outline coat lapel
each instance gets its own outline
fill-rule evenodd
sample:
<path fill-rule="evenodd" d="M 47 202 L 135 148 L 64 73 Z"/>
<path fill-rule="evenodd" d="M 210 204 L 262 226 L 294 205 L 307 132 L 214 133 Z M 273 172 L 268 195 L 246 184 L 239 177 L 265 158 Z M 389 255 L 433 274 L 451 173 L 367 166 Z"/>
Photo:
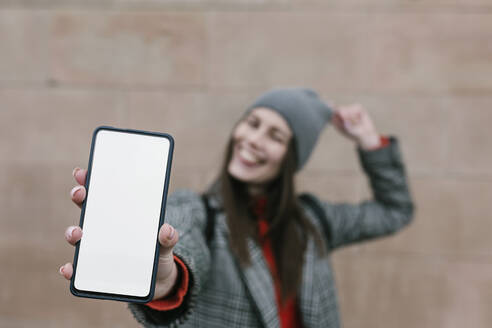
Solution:
<path fill-rule="evenodd" d="M 248 246 L 251 257 L 252 264 L 246 268 L 242 269 L 244 281 L 258 313 L 264 326 L 268 328 L 279 328 L 279 321 L 275 297 L 274 286 L 270 272 L 263 256 L 261 248 L 256 243 L 251 240 L 248 240 Z"/>
<path fill-rule="evenodd" d="M 316 279 L 315 272 L 315 246 L 313 240 L 309 238 L 304 258 L 304 262 L 301 288 L 300 293 L 299 305 L 303 323 L 303 327 L 315 327 L 320 324 L 318 319 L 317 321 L 316 315 L 319 311 L 318 307 L 319 307 L 318 293 L 314 288 L 314 286 L 321 286 L 324 284 L 316 284 L 315 279 Z"/>
<path fill-rule="evenodd" d="M 275 296 L 274 286 L 271 274 L 269 270 L 261 249 L 258 244 L 251 239 L 248 239 L 248 247 L 251 258 L 251 265 L 245 268 L 241 267 L 239 262 L 236 258 L 236 263 L 250 297 L 251 297 L 253 305 L 264 327 L 269 328 L 279 328 L 280 324 L 279 322 L 278 313 Z M 216 210 L 222 210 L 222 199 L 216 194 L 210 198 L 210 205 Z"/>

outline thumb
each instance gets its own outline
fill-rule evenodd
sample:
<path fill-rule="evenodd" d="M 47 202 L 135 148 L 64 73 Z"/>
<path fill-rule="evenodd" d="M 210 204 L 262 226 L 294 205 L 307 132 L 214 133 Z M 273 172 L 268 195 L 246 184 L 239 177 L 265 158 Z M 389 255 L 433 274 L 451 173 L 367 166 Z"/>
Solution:
<path fill-rule="evenodd" d="M 177 230 L 169 224 L 165 223 L 160 229 L 158 239 L 161 246 L 161 251 L 160 249 L 161 256 L 168 256 L 172 254 L 173 247 L 175 246 L 179 239 L 179 234 Z"/>
<path fill-rule="evenodd" d="M 174 285 L 177 275 L 177 270 L 175 262 L 174 263 L 173 249 L 179 238 L 179 233 L 175 228 L 168 224 L 164 224 L 160 229 L 158 237 L 160 245 L 160 251 L 158 268 L 157 272 L 156 295 L 164 296 Z"/>

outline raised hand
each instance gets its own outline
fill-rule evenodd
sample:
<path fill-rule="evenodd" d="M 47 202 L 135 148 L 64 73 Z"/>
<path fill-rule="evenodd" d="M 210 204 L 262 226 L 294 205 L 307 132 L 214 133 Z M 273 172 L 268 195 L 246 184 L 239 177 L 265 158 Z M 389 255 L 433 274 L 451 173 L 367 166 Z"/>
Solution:
<path fill-rule="evenodd" d="M 366 109 L 359 104 L 339 106 L 335 110 L 332 122 L 333 124 L 340 133 L 348 138 L 357 142 L 362 149 L 370 149 L 377 148 L 380 144 L 380 134 L 377 132 L 372 120 Z"/>

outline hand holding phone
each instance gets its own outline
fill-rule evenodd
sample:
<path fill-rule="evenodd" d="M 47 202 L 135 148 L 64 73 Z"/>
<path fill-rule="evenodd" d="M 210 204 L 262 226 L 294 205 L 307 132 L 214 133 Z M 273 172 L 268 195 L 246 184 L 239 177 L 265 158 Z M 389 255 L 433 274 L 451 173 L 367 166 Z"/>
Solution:
<path fill-rule="evenodd" d="M 176 281 L 176 274 L 177 267 L 174 261 L 173 249 L 179 239 L 179 235 L 178 231 L 168 224 L 166 222 L 160 229 L 159 233 L 160 253 L 158 268 L 155 287 L 154 298 L 152 299 L 158 299 L 166 296 L 174 288 Z M 70 245 L 74 246 L 81 238 L 83 233 L 81 228 L 78 226 L 69 226 L 65 232 L 65 238 Z M 73 265 L 69 262 L 60 267 L 59 272 L 66 280 L 71 280 L 73 272 Z M 84 191 L 80 192 L 81 196 L 77 193 L 71 196 L 74 203 L 80 207 L 85 198 L 85 188 L 82 187 Z M 84 180 L 87 171 L 81 169 L 79 173 L 76 176 L 76 180 L 78 180 L 77 176 L 84 176 Z M 109 266 L 101 269 L 104 270 L 112 270 Z M 172 232 L 174 229 L 174 235 Z"/>
<path fill-rule="evenodd" d="M 172 150 L 172 138 L 164 140 L 168 135 L 150 133 L 145 131 L 125 130 L 104 127 L 96 129 L 93 138 L 89 171 L 80 169 L 74 171 L 74 176 L 79 185 L 72 190 L 71 195 L 74 202 L 82 208 L 81 221 L 82 227 L 84 222 L 84 211 L 88 202 L 91 207 L 85 219 L 89 224 L 89 237 L 84 239 L 81 227 L 72 226 L 68 228 L 65 235 L 68 242 L 77 247 L 74 263 L 79 259 L 80 278 L 76 281 L 77 268 L 68 263 L 60 268 L 60 273 L 67 279 L 72 279 L 71 292 L 78 296 L 110 299 L 126 301 L 146 302 L 166 295 L 172 288 L 176 280 L 177 270 L 173 257 L 172 249 L 179 239 L 177 231 L 166 223 L 158 230 L 163 221 Z M 152 236 L 159 241 L 160 250 L 152 251 Z M 115 193 L 119 198 L 108 192 L 114 183 L 118 188 Z M 85 251 L 80 258 L 79 247 L 81 238 Z M 133 248 L 146 251 L 141 256 Z M 102 131 L 102 136 L 96 143 L 96 135 Z M 115 205 L 120 205 L 119 201 L 123 201 L 121 205 L 122 209 L 115 209 Z M 93 168 L 92 185 L 88 182 Z M 145 218 L 140 218 L 136 213 L 145 213 Z M 131 249 L 124 243 L 132 243 Z M 119 263 L 123 259 L 130 263 Z M 122 268 L 133 272 L 122 272 Z M 140 265 L 134 271 L 135 263 Z M 115 165 L 121 166 L 115 171 Z M 127 187 L 133 190 L 121 190 Z M 129 210 L 133 215 L 126 215 Z M 114 212 L 120 215 L 110 215 Z M 148 212 L 149 207 L 154 209 Z M 92 188 L 86 189 L 90 184 Z M 92 195 L 92 199 L 86 195 Z M 149 202 L 149 196 L 153 201 Z"/>

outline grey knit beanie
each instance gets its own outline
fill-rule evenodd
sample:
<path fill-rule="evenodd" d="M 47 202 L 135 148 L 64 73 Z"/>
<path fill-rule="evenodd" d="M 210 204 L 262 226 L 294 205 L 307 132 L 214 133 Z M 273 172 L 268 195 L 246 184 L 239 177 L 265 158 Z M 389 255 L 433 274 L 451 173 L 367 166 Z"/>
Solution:
<path fill-rule="evenodd" d="M 297 170 L 301 169 L 307 161 L 314 148 L 320 134 L 326 123 L 331 120 L 332 110 L 320 99 L 315 91 L 305 88 L 275 88 L 263 94 L 247 109 L 246 114 L 259 107 L 265 107 L 273 110 L 280 114 L 288 123 L 294 135 L 297 154 Z"/>

